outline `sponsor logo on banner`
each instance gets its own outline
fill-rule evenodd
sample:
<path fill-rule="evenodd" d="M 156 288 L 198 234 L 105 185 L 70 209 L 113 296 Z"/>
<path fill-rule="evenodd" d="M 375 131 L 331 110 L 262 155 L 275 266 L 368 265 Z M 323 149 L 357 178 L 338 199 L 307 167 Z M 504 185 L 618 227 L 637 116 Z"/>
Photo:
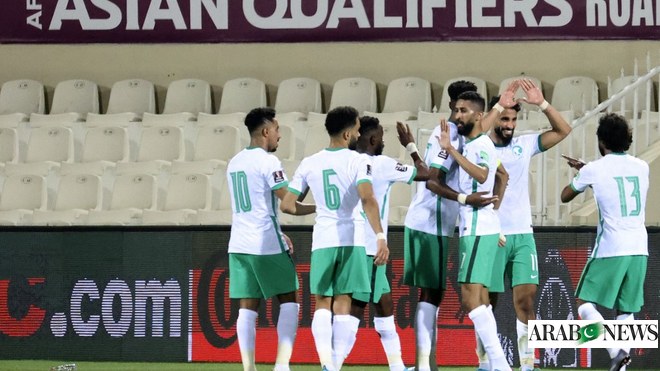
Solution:
<path fill-rule="evenodd" d="M 658 348 L 658 320 L 645 320 L 623 321 L 614 320 L 597 322 L 584 320 L 531 320 L 528 326 L 528 339 L 530 348 Z"/>

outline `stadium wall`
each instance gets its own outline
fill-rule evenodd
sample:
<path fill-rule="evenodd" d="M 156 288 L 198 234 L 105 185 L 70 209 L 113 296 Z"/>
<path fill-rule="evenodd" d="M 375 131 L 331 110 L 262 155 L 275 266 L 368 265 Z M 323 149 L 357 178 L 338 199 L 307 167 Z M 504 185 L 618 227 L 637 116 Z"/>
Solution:
<path fill-rule="evenodd" d="M 332 84 L 341 78 L 360 76 L 370 78 L 378 83 L 380 108 L 384 102 L 386 87 L 390 80 L 411 75 L 432 81 L 435 104 L 439 104 L 443 85 L 448 79 L 463 76 L 479 77 L 489 82 L 489 94 L 496 94 L 499 82 L 506 78 L 523 74 L 540 78 L 543 82 L 546 96 L 551 97 L 553 84 L 560 78 L 577 75 L 591 76 L 599 83 L 601 100 L 607 96 L 607 76 L 618 77 L 623 67 L 627 75 L 633 73 L 633 62 L 636 57 L 642 66 L 646 68 L 646 55 L 649 51 L 655 66 L 660 60 L 660 50 L 656 40 L 620 41 L 574 41 L 460 42 L 386 42 L 197 44 L 0 44 L 0 82 L 26 78 L 42 81 L 47 87 L 48 98 L 52 101 L 52 91 L 59 81 L 82 78 L 97 82 L 101 86 L 102 110 L 107 106 L 110 88 L 115 81 L 131 78 L 143 78 L 156 83 L 159 108 L 163 107 L 166 89 L 170 82 L 182 78 L 198 78 L 207 80 L 213 85 L 216 108 L 219 104 L 223 82 L 239 77 L 253 77 L 263 80 L 268 86 L 270 106 L 274 104 L 278 83 L 284 79 L 303 76 L 312 77 L 322 82 L 325 108 L 329 106 Z"/>
<path fill-rule="evenodd" d="M 148 228 L 98 227 L 2 228 L 0 240 L 0 359 L 27 359 L 149 361 L 241 362 L 234 328 L 239 308 L 228 299 L 227 245 L 229 237 L 229 226 Z M 535 234 L 539 252 L 540 280 L 537 301 L 537 316 L 541 319 L 576 319 L 577 313 L 573 293 L 595 237 L 594 228 L 537 228 Z M 451 239 L 447 293 L 440 309 L 437 357 L 442 365 L 476 365 L 472 324 L 460 307 L 458 288 L 455 282 L 457 239 Z M 401 227 L 392 227 L 388 236 L 393 257 L 388 271 L 392 282 L 396 318 L 406 364 L 414 363 L 414 318 L 417 290 L 402 285 L 402 258 L 403 231 Z M 288 227 L 287 232 L 294 242 L 300 283 L 300 325 L 293 358 L 294 363 L 317 363 L 310 327 L 314 307 L 308 290 L 311 231 L 310 227 Z M 644 307 L 637 319 L 658 319 L 660 313 L 660 252 L 660 228 L 649 228 L 649 257 Z M 604 349 L 541 349 L 538 354 L 542 367 L 607 367 L 609 360 Z M 347 360 L 347 364 L 385 364 L 386 360 L 372 325 L 372 312 L 366 311 L 354 352 Z M 272 319 L 277 317 L 277 306 L 268 301 L 260 310 L 258 322 L 257 362 L 273 361 L 276 350 L 276 329 Z M 495 312 L 502 343 L 511 362 L 517 363 L 515 345 L 515 316 L 511 301 L 511 292 L 501 295 Z M 660 354 L 658 349 L 640 349 L 633 352 L 635 368 L 654 369 Z M 605 311 L 605 317 L 612 316 L 611 311 Z"/>

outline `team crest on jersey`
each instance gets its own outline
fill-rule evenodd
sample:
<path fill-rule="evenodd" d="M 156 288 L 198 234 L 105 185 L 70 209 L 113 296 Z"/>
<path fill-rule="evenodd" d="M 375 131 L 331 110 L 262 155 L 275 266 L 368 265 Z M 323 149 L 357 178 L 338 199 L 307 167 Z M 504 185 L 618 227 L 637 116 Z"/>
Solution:
<path fill-rule="evenodd" d="M 489 155 L 484 151 L 480 151 L 479 157 L 483 160 L 487 162 L 489 161 Z"/>
<path fill-rule="evenodd" d="M 444 159 L 442 160 L 446 160 L 448 157 L 448 152 L 446 150 L 442 150 L 438 153 L 438 157 Z"/>
<path fill-rule="evenodd" d="M 367 169 L 366 174 L 368 175 L 372 175 L 372 168 L 370 164 L 367 164 Z"/>
<path fill-rule="evenodd" d="M 275 183 L 280 183 L 284 181 L 284 174 L 282 170 L 278 170 L 278 171 L 273 172 L 273 178 Z"/>
<path fill-rule="evenodd" d="M 522 155 L 522 151 L 523 153 L 522 147 L 518 145 L 517 145 L 512 148 L 512 150 L 513 154 L 517 157 L 523 156 Z"/>
<path fill-rule="evenodd" d="M 407 167 L 407 166 L 400 163 L 397 163 L 395 166 L 395 170 L 399 171 L 400 172 L 406 172 L 408 168 Z"/>

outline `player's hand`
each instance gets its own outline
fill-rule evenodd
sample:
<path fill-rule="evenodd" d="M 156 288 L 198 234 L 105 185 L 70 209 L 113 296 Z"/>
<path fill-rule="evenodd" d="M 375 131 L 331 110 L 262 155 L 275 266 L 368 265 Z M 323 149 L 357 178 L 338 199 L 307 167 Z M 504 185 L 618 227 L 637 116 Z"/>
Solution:
<path fill-rule="evenodd" d="M 520 86 L 520 80 L 514 80 L 509 84 L 504 92 L 500 96 L 498 103 L 504 108 L 511 108 L 518 103 L 515 99 L 515 95 Z"/>
<path fill-rule="evenodd" d="M 440 122 L 440 126 L 441 130 L 440 131 L 441 135 L 438 139 L 438 142 L 442 149 L 447 151 L 453 147 L 451 143 L 449 126 L 446 119 L 442 118 Z"/>
<path fill-rule="evenodd" d="M 506 244 L 506 238 L 504 234 L 500 233 L 499 235 L 498 242 L 498 246 L 500 247 L 504 247 Z"/>
<path fill-rule="evenodd" d="M 287 245 L 289 250 L 288 251 L 290 255 L 293 255 L 294 251 L 294 248 L 292 240 L 285 234 L 283 233 L 282 235 L 286 244 Z"/>
<path fill-rule="evenodd" d="M 527 96 L 518 100 L 521 101 L 538 106 L 542 104 L 545 100 L 540 88 L 533 83 L 530 79 L 520 79 L 520 86 Z"/>
<path fill-rule="evenodd" d="M 567 160 L 568 165 L 573 168 L 574 168 L 579 171 L 586 163 L 584 161 L 580 160 L 570 159 L 571 160 Z"/>
<path fill-rule="evenodd" d="M 374 258 L 374 264 L 377 265 L 383 265 L 387 264 L 389 257 L 389 247 L 388 249 L 387 241 L 383 239 L 378 239 L 377 242 L 377 250 L 376 254 Z"/>
<path fill-rule="evenodd" d="M 411 131 L 408 124 L 404 124 L 398 121 L 397 122 L 396 124 L 397 134 L 400 144 L 404 147 L 405 147 L 410 143 L 415 143 L 414 136 Z"/>
<path fill-rule="evenodd" d="M 471 194 L 467 196 L 466 200 L 466 204 L 475 207 L 483 207 L 498 201 L 499 197 L 495 195 L 488 197 L 485 196 L 490 192 L 484 191 L 476 192 Z"/>

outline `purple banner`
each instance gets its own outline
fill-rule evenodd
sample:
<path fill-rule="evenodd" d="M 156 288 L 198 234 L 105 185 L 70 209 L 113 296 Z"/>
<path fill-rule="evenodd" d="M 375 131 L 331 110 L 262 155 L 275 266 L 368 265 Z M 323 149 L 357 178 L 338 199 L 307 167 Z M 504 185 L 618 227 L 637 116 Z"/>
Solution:
<path fill-rule="evenodd" d="M 598 39 L 660 39 L 660 0 L 380 0 L 4 0 L 0 18 L 0 43 L 149 43 L 289 42 L 376 41 L 529 40 Z"/>

